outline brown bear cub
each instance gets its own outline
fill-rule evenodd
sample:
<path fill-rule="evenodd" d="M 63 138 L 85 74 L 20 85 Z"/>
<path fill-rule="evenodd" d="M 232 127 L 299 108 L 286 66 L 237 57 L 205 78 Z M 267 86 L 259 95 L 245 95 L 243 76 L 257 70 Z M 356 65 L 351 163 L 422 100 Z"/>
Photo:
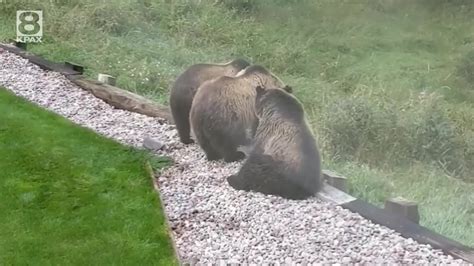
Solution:
<path fill-rule="evenodd" d="M 237 150 L 238 147 L 248 145 L 253 136 L 256 127 L 257 119 L 255 112 L 255 99 L 256 93 L 255 89 L 257 86 L 266 87 L 283 87 L 283 82 L 272 74 L 262 66 L 254 65 L 247 68 L 234 77 L 222 76 L 213 80 L 205 82 L 198 90 L 194 98 L 190 115 L 190 123 L 195 136 L 199 144 L 206 154 L 208 160 L 217 160 L 223 158 L 227 162 L 237 161 L 244 158 L 244 154 Z"/>
<path fill-rule="evenodd" d="M 227 178 L 228 182 L 234 189 L 260 192 L 265 194 L 276 195 L 290 199 L 304 199 L 313 195 L 321 189 L 321 167 L 320 156 L 316 142 L 310 129 L 306 122 L 303 108 L 300 102 L 290 94 L 280 89 L 264 89 L 257 86 L 256 110 L 259 122 L 250 154 L 237 175 L 233 175 Z"/>
<path fill-rule="evenodd" d="M 190 136 L 189 114 L 194 96 L 198 88 L 203 82 L 222 76 L 235 76 L 240 71 L 246 68 L 249 64 L 248 62 L 242 59 L 236 59 L 226 64 L 197 64 L 190 67 L 178 77 L 171 88 L 170 99 L 170 106 L 172 114 L 181 142 L 187 144 L 194 143 Z"/>

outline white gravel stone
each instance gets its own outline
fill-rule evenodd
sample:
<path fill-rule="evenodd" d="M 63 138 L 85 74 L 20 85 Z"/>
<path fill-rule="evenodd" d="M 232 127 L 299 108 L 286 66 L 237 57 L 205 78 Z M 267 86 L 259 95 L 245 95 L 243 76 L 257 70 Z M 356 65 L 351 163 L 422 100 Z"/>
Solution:
<path fill-rule="evenodd" d="M 164 148 L 155 154 L 171 156 L 175 162 L 172 167 L 161 172 L 157 182 L 173 230 L 180 255 L 183 260 L 201 264 L 225 262 L 251 264 L 273 263 L 278 264 L 335 263 L 349 264 L 358 263 L 401 263 L 460 264 L 465 263 L 430 247 L 402 237 L 397 233 L 387 228 L 374 224 L 358 215 L 334 205 L 312 198 L 301 201 L 286 200 L 275 196 L 266 196 L 259 193 L 235 191 L 226 183 L 226 177 L 237 172 L 241 163 L 208 162 L 197 145 L 182 145 L 179 141 L 174 126 L 166 124 L 163 120 L 114 108 L 71 83 L 60 74 L 46 71 L 13 54 L 0 50 L 0 84 L 20 96 L 70 119 L 74 122 L 127 145 L 142 147 L 144 138 L 159 139 Z"/>

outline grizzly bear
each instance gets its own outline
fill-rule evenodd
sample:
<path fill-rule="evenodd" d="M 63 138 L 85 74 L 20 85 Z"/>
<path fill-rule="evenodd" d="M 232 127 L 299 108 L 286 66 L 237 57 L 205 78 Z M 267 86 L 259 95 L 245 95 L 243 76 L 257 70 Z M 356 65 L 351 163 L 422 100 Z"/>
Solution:
<path fill-rule="evenodd" d="M 281 89 L 265 89 L 256 87 L 256 110 L 259 121 L 250 153 L 238 173 L 227 178 L 228 183 L 237 190 L 254 191 L 272 195 L 276 195 L 290 199 L 304 199 L 314 195 L 322 187 L 321 174 L 321 160 L 317 145 L 312 133 L 306 121 L 302 105 L 295 97 Z"/>
<path fill-rule="evenodd" d="M 189 114 L 194 96 L 198 87 L 204 82 L 211 79 L 221 76 L 234 76 L 241 70 L 246 68 L 249 64 L 248 62 L 242 59 L 236 59 L 226 64 L 197 64 L 190 67 L 179 76 L 174 83 L 171 89 L 170 96 L 170 107 L 175 124 L 181 141 L 185 144 L 194 143 L 190 136 Z"/>
<path fill-rule="evenodd" d="M 255 112 L 255 88 L 260 85 L 262 88 L 271 87 L 285 87 L 282 81 L 263 67 L 258 65 L 254 65 L 248 67 L 240 72 L 234 77 L 223 76 L 206 82 L 198 89 L 194 98 L 190 114 L 190 120 L 191 126 L 198 143 L 206 154 L 208 160 L 217 160 L 223 158 L 227 162 L 237 161 L 244 158 L 244 154 L 236 149 L 239 147 L 247 145 L 252 138 L 256 128 L 257 120 Z M 288 86 L 284 89 L 291 90 Z"/>

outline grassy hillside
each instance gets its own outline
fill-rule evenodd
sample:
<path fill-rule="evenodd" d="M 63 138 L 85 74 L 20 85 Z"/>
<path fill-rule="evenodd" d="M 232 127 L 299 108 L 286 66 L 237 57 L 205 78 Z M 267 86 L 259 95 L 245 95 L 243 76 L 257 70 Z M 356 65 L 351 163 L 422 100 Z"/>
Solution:
<path fill-rule="evenodd" d="M 228 0 L 214 1 L 141 0 L 91 1 L 12 1 L 0 6 L 0 39 L 14 38 L 14 10 L 40 8 L 45 12 L 45 43 L 30 46 L 32 51 L 55 60 L 72 60 L 86 65 L 90 76 L 103 72 L 118 76 L 118 85 L 165 103 L 170 82 L 188 65 L 199 62 L 223 62 L 235 57 L 242 57 L 267 67 L 292 86 L 304 105 L 323 151 L 325 165 L 350 177 L 352 193 L 379 204 L 388 196 L 403 196 L 420 201 L 423 214 L 423 223 L 446 235 L 474 245 L 474 233 L 471 229 L 474 214 L 474 47 L 474 4 L 466 0 L 351 0 L 338 1 L 326 0 Z"/>

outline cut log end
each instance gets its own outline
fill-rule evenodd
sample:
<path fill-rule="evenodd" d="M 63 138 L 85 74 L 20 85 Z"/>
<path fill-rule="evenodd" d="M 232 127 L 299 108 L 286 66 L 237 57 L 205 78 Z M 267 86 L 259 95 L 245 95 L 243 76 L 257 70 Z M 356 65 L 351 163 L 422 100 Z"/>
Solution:
<path fill-rule="evenodd" d="M 112 76 L 107 74 L 101 74 L 103 73 L 99 74 L 98 75 L 98 81 L 100 81 L 100 82 L 114 86 L 115 86 L 116 82 L 116 78 Z"/>
<path fill-rule="evenodd" d="M 327 170 L 323 170 L 323 176 L 327 183 L 332 186 L 344 192 L 347 192 L 347 178 L 343 176 L 341 176 L 331 171 Z"/>
<path fill-rule="evenodd" d="M 418 205 L 417 203 L 400 197 L 386 199 L 384 208 L 388 211 L 392 212 L 393 213 L 404 217 L 411 221 L 416 223 L 419 224 L 420 216 L 418 210 Z"/>

